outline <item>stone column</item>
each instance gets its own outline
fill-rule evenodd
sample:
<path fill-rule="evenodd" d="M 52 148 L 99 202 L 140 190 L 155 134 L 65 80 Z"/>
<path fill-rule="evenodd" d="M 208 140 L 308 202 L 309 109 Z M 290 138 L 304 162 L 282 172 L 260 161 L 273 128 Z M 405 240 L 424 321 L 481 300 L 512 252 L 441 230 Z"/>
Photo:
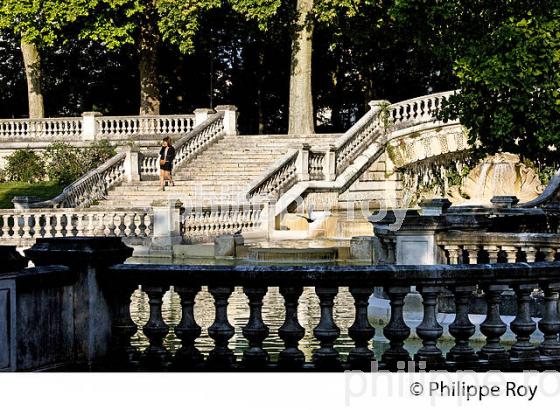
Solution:
<path fill-rule="evenodd" d="M 309 181 L 309 155 L 310 145 L 304 142 L 299 150 L 296 164 L 297 174 L 299 181 Z"/>
<path fill-rule="evenodd" d="M 324 162 L 323 167 L 324 177 L 326 181 L 334 181 L 336 178 L 336 147 L 333 145 L 329 145 L 329 147 L 325 153 Z"/>
<path fill-rule="evenodd" d="M 153 229 L 151 249 L 155 252 L 171 253 L 173 245 L 182 243 L 181 223 L 180 214 L 183 203 L 178 200 L 170 200 L 165 199 L 153 201 L 151 205 L 153 210 Z"/>
<path fill-rule="evenodd" d="M 272 200 L 268 200 L 270 201 L 265 202 L 261 215 L 262 221 L 262 227 L 266 235 L 266 239 L 270 239 L 273 233 L 276 228 L 276 218 L 275 211 L 276 201 Z"/>
<path fill-rule="evenodd" d="M 98 112 L 83 112 L 82 115 L 82 141 L 91 141 L 95 140 L 98 133 L 98 126 L 96 118 L 102 116 L 102 114 Z"/>
<path fill-rule="evenodd" d="M 215 111 L 209 108 L 199 108 L 194 110 L 195 119 L 194 120 L 194 125 L 195 127 L 200 125 L 206 121 L 209 117 L 210 115 L 215 113 Z"/>
<path fill-rule="evenodd" d="M 126 156 L 124 165 L 126 178 L 128 182 L 136 182 L 140 181 L 140 173 L 139 154 L 139 150 L 135 147 L 128 146 L 125 148 Z"/>
<path fill-rule="evenodd" d="M 385 100 L 373 100 L 368 103 L 369 107 L 370 105 L 370 110 L 374 112 L 382 111 L 381 110 L 384 105 L 385 106 L 389 105 L 389 101 Z"/>
<path fill-rule="evenodd" d="M 223 118 L 225 134 L 228 136 L 233 136 L 237 135 L 237 107 L 233 105 L 219 105 L 214 109 L 218 112 L 224 112 L 224 118 Z"/>
<path fill-rule="evenodd" d="M 77 361 L 86 365 L 90 365 L 107 354 L 109 346 L 111 333 L 111 314 L 102 285 L 104 273 L 109 266 L 123 262 L 132 255 L 133 249 L 125 245 L 119 237 L 91 238 L 81 237 L 69 238 L 41 238 L 29 249 L 24 252 L 36 266 L 59 265 L 67 266 L 78 275 L 73 287 L 74 341 Z"/>

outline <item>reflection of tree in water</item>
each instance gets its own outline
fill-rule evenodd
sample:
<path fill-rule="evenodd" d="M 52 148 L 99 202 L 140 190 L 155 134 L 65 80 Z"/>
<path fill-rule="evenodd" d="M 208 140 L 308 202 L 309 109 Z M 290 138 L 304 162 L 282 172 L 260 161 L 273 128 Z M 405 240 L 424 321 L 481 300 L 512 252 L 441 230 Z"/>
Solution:
<path fill-rule="evenodd" d="M 278 329 L 283 324 L 285 314 L 284 301 L 277 288 L 270 288 L 263 300 L 263 320 L 269 327 L 270 335 L 264 342 L 264 347 L 274 359 L 283 348 L 283 342 L 278 335 Z M 310 362 L 313 349 L 317 348 L 318 344 L 313 335 L 313 328 L 318 324 L 320 317 L 320 311 L 319 300 L 315 293 L 313 288 L 305 288 L 299 301 L 298 316 L 300 323 L 305 328 L 305 335 L 300 344 L 300 349 L 306 354 L 306 359 Z M 242 334 L 242 327 L 246 325 L 249 315 L 248 300 L 239 286 L 229 299 L 228 314 L 228 319 L 235 328 L 235 334 L 230 341 L 230 346 L 240 358 L 247 345 L 247 341 Z M 335 299 L 334 318 L 341 331 L 341 335 L 335 345 L 344 357 L 353 344 L 347 333 L 347 329 L 353 324 L 355 314 L 354 301 L 347 288 L 341 288 Z M 214 320 L 215 311 L 213 298 L 204 286 L 202 290 L 196 297 L 195 310 L 195 319 L 202 329 L 201 337 L 197 341 L 197 347 L 205 354 L 213 348 L 213 341 L 208 335 L 207 330 Z M 175 335 L 173 331 L 174 326 L 180 322 L 181 316 L 180 297 L 172 290 L 165 294 L 162 308 L 164 320 L 170 327 L 170 332 L 166 338 L 166 346 L 171 352 L 175 352 L 180 345 L 180 341 Z M 149 316 L 148 296 L 138 289 L 132 296 L 131 310 L 132 318 L 139 327 L 139 331 L 132 339 L 132 343 L 143 350 L 149 344 L 141 329 L 147 321 Z"/>

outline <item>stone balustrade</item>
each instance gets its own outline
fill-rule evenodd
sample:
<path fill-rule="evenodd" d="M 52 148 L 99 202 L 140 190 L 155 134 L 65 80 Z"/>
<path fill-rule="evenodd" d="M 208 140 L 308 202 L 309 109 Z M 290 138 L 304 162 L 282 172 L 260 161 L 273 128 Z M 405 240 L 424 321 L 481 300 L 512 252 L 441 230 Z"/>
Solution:
<path fill-rule="evenodd" d="M 69 138 L 77 138 L 82 136 L 83 118 L 78 117 L 74 118 L 57 118 L 35 119 L 0 119 L 0 139 L 16 139 L 27 138 L 36 140 L 39 139 L 62 140 Z"/>
<path fill-rule="evenodd" d="M 277 214 L 307 190 L 315 189 L 342 192 L 386 149 L 396 151 L 393 140 L 398 140 L 399 149 L 406 138 L 424 131 L 444 126 L 452 127 L 453 133 L 451 137 L 429 134 L 420 140 L 415 139 L 405 147 L 415 152 L 408 152 L 405 162 L 412 162 L 430 156 L 436 156 L 467 149 L 464 135 L 457 120 L 444 123 L 436 117 L 445 100 L 455 92 L 451 91 L 424 96 L 394 104 L 384 101 L 372 101 L 370 105 L 371 109 L 361 118 L 328 149 L 304 145 L 298 150 L 291 151 L 274 164 L 261 176 L 253 182 L 246 196 L 250 199 L 263 197 L 278 200 Z M 436 149 L 432 152 L 431 141 L 437 139 Z M 280 199 L 286 192 L 291 192 L 285 198 Z"/>
<path fill-rule="evenodd" d="M 217 266 L 120 264 L 132 253 L 118 238 L 53 238 L 42 240 L 25 252 L 37 268 L 44 269 L 50 265 L 63 265 L 78 276 L 74 286 L 77 295 L 87 291 L 89 304 L 73 304 L 74 319 L 82 321 L 75 331 L 74 361 L 90 363 L 88 368 L 104 370 L 171 370 L 336 371 L 350 369 L 369 371 L 372 366 L 382 369 L 410 368 L 405 362 L 412 362 L 416 368 L 453 370 L 466 369 L 535 370 L 560 369 L 559 317 L 560 265 L 554 262 L 499 264 L 410 266 Z M 298 343 L 306 333 L 298 318 L 299 300 L 305 286 L 314 288 L 320 307 L 320 319 L 312 333 L 320 346 L 313 351 L 312 360 L 308 363 Z M 271 287 L 278 287 L 285 304 L 284 322 L 277 332 L 284 345 L 277 358 L 271 357 L 266 346 L 270 330 L 262 315 L 264 297 Z M 376 333 L 367 316 L 368 299 L 376 287 L 382 287 L 390 302 L 390 319 L 381 332 L 389 344 L 384 353 L 373 353 L 372 340 Z M 144 351 L 139 351 L 130 341 L 138 329 L 130 314 L 130 298 L 140 285 L 149 298 L 149 319 L 142 329 L 150 344 Z M 207 332 L 212 348 L 207 355 L 198 351 L 198 344 L 202 331 L 193 314 L 199 307 L 196 297 L 204 286 L 214 298 L 215 317 Z M 412 331 L 403 320 L 405 298 L 414 288 L 420 294 L 423 316 L 414 333 L 421 339 L 421 347 L 413 354 L 408 343 Z M 448 329 L 455 342 L 446 353 L 438 343 L 444 332 L 437 318 L 436 300 L 443 293 L 452 293 L 456 314 Z M 476 290 L 482 290 L 486 301 L 486 318 L 479 327 L 486 341 L 476 350 L 469 341 L 477 329 L 469 319 L 469 304 Z M 341 287 L 347 288 L 354 299 L 354 323 L 346 329 L 340 329 L 335 316 L 336 297 Z M 181 299 L 181 320 L 178 324 L 166 323 L 162 314 L 163 296 L 172 287 Z M 502 320 L 499 309 L 502 296 L 506 291 L 513 291 L 517 307 L 516 318 L 508 325 Z M 242 287 L 247 299 L 246 311 L 228 311 L 228 300 L 235 287 Z M 534 288 L 542 292 L 545 308 L 540 319 L 536 322 L 528 305 Z M 234 323 L 239 323 L 235 314 L 246 318 L 241 332 L 246 342 L 231 347 L 230 342 L 235 333 Z M 344 360 L 336 345 L 342 331 L 347 332 L 353 344 Z M 171 354 L 163 340 L 172 331 L 182 343 L 175 354 Z M 35 332 L 43 332 L 54 324 L 37 317 L 32 326 Z M 500 340 L 509 328 L 516 338 L 514 345 L 506 345 Z M 537 327 L 544 336 L 539 343 L 532 339 Z M 58 309 L 71 302 L 61 298 Z M 240 357 L 234 354 L 233 348 L 243 350 Z M 17 314 L 12 320 L 19 326 Z M 35 316 L 48 314 L 39 310 Z M 19 303 L 16 287 L 15 301 Z"/>
<path fill-rule="evenodd" d="M 29 119 L 0 119 L 0 139 L 10 140 L 14 142 L 21 140 L 38 141 L 42 140 L 57 141 L 85 141 L 106 138 L 113 140 L 129 140 L 141 136 L 150 136 L 183 135 L 193 130 L 197 123 L 194 114 L 176 115 L 141 116 L 104 116 L 96 112 L 86 112 L 81 117 L 61 118 Z"/>
<path fill-rule="evenodd" d="M 182 235 L 187 242 L 207 242 L 221 235 L 239 232 L 246 234 L 252 232 L 264 232 L 267 228 L 266 219 L 267 205 L 256 203 L 238 207 L 232 206 L 219 206 L 211 208 L 203 208 L 190 210 L 181 214 L 181 223 Z"/>
<path fill-rule="evenodd" d="M 151 238 L 153 230 L 153 216 L 150 210 L 95 210 L 57 209 L 47 208 L 45 209 L 0 210 L 0 241 L 4 244 L 11 244 L 19 246 L 25 246 L 35 242 L 36 238 L 81 237 L 109 237 L 113 236 L 127 238 Z"/>
<path fill-rule="evenodd" d="M 449 231 L 436 234 L 436 241 L 439 247 L 444 251 L 447 263 L 452 264 L 464 263 L 468 264 L 485 263 L 505 263 L 547 261 L 554 261 L 560 249 L 560 234 L 537 233 L 466 232 L 462 231 Z"/>

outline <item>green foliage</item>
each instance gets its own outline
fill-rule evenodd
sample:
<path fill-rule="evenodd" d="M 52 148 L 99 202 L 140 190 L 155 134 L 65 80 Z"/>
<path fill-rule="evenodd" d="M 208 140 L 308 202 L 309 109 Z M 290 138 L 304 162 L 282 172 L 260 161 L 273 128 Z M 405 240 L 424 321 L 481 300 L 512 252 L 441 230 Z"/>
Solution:
<path fill-rule="evenodd" d="M 115 155 L 116 155 L 116 149 L 107 139 L 103 139 L 98 141 L 93 142 L 89 147 L 83 149 L 82 151 L 83 163 L 87 170 L 96 168 Z"/>
<path fill-rule="evenodd" d="M 560 146 L 560 45 L 560 8 L 549 15 L 533 16 L 530 12 L 522 19 L 511 18 L 500 24 L 486 41 L 475 42 L 456 63 L 455 68 L 461 90 L 460 94 L 452 98 L 443 113 L 445 118 L 459 117 L 462 124 L 470 130 L 470 143 L 479 140 L 486 152 L 508 151 L 521 154 L 542 163 L 557 159 Z"/>
<path fill-rule="evenodd" d="M 70 24 L 76 22 L 80 17 L 87 16 L 91 8 L 91 5 L 97 3 L 97 0 L 45 0 L 41 1 L 27 0 L 3 0 L 0 6 L 0 29 L 8 29 L 21 36 L 25 42 L 30 43 L 52 45 L 59 37 L 63 29 Z"/>
<path fill-rule="evenodd" d="M 27 148 L 14 151 L 13 153 L 6 157 L 5 177 L 7 180 L 30 183 L 38 181 L 44 178 L 45 172 L 44 164 L 41 157 L 31 149 Z"/>
<path fill-rule="evenodd" d="M 76 148 L 64 142 L 57 142 L 48 146 L 44 154 L 45 163 L 47 164 L 47 174 L 50 180 L 63 185 L 68 185 L 90 170 L 94 169 L 113 156 L 116 152 L 114 147 L 106 140 L 93 143 L 88 147 L 82 149 Z"/>
<path fill-rule="evenodd" d="M 171 44 L 176 45 L 183 54 L 190 54 L 195 50 L 194 39 L 200 27 L 200 18 L 202 13 L 209 10 L 222 6 L 222 0 L 161 0 L 156 3 L 157 10 L 159 14 L 158 26 L 163 38 Z"/>
<path fill-rule="evenodd" d="M 44 156 L 47 167 L 47 174 L 50 180 L 66 186 L 71 183 L 86 171 L 83 165 L 84 159 L 80 154 L 80 150 L 64 142 L 55 142 L 57 143 L 50 144 L 45 151 Z"/>

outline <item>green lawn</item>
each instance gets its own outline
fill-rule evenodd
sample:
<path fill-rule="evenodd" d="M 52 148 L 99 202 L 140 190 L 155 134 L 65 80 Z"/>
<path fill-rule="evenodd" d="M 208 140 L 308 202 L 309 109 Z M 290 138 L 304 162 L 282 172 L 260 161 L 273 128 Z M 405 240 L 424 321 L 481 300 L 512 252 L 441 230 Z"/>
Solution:
<path fill-rule="evenodd" d="M 9 208 L 13 208 L 13 205 L 11 201 L 14 196 L 35 196 L 45 200 L 50 199 L 61 193 L 64 187 L 56 183 L 50 182 L 43 182 L 31 184 L 20 182 L 7 182 L 5 183 L 0 183 L 0 208 L 4 209 Z"/>

